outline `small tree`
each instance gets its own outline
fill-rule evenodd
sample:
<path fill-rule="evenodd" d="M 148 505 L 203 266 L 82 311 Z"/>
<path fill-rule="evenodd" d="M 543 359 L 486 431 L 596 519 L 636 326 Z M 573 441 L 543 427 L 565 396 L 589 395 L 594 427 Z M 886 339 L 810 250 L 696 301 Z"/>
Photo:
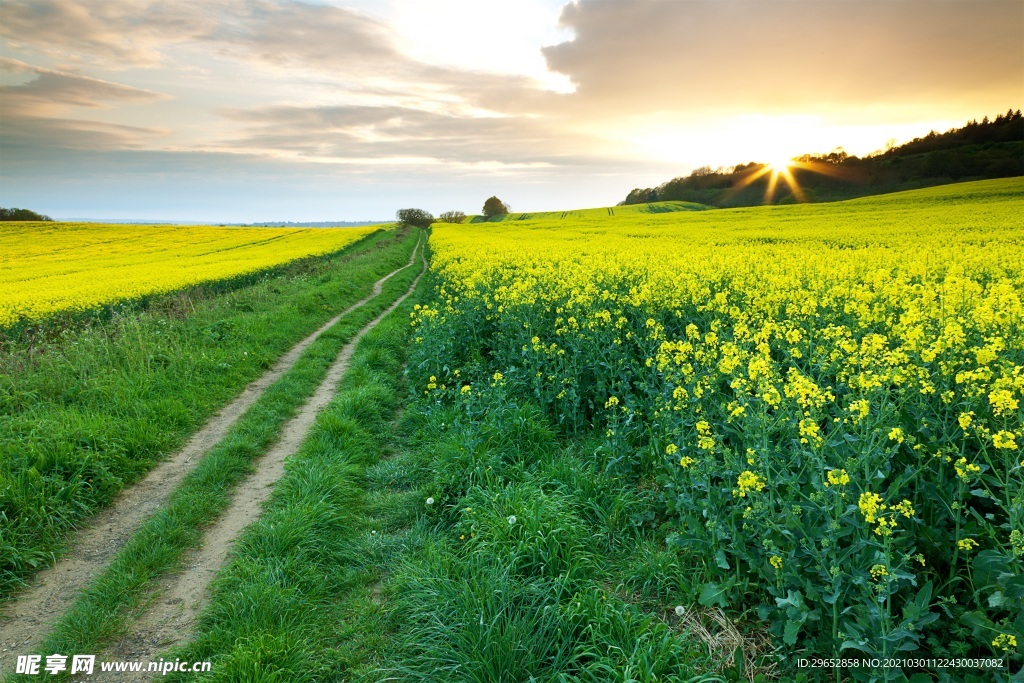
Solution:
<path fill-rule="evenodd" d="M 434 221 L 434 216 L 425 210 L 412 208 L 408 209 L 401 209 L 396 212 L 396 217 L 401 224 L 421 228 L 429 228 Z"/>
<path fill-rule="evenodd" d="M 465 220 L 466 216 L 462 211 L 447 211 L 440 214 L 439 220 L 443 222 L 456 224 L 461 223 Z"/>
<path fill-rule="evenodd" d="M 510 207 L 494 195 L 486 200 L 483 206 L 482 212 L 485 217 L 490 218 L 494 216 L 508 214 L 510 211 Z"/>

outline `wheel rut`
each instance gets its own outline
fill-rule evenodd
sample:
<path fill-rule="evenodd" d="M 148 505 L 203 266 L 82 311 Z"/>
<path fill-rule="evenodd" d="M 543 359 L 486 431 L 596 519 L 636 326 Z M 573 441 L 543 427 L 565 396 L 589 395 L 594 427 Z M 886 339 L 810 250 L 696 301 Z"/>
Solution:
<path fill-rule="evenodd" d="M 369 295 L 340 312 L 286 352 L 261 376 L 246 386 L 239 396 L 219 411 L 175 454 L 155 467 L 139 482 L 122 492 L 111 506 L 96 514 L 87 525 L 72 535 L 69 541 L 70 552 L 52 566 L 39 572 L 28 586 L 3 605 L 0 614 L 0 672 L 13 672 L 15 655 L 31 652 L 47 637 L 58 618 L 66 612 L 82 589 L 98 576 L 146 519 L 156 511 L 209 451 L 224 438 L 239 419 L 274 383 L 290 370 L 301 355 L 320 336 L 347 315 L 380 295 L 386 282 L 400 272 L 414 265 L 418 254 L 425 265 L 421 235 L 407 264 L 378 280 Z M 295 451 L 311 425 L 316 413 L 329 401 L 358 340 L 412 292 L 412 287 L 380 316 L 363 328 L 342 350 L 315 394 L 285 426 L 280 441 L 259 460 L 256 472 L 240 484 L 231 507 L 208 533 L 206 548 L 195 555 L 182 578 L 223 562 L 223 554 L 205 554 L 208 549 L 224 547 L 247 522 L 235 529 L 232 525 L 258 512 L 273 483 L 283 472 L 283 459 Z"/>
<path fill-rule="evenodd" d="M 208 586 L 227 559 L 232 544 L 249 524 L 257 520 L 276 483 L 284 474 L 287 460 L 297 452 L 312 428 L 318 414 L 333 398 L 361 338 L 402 303 L 415 289 L 426 270 L 426 259 L 422 247 L 417 245 L 423 268 L 407 291 L 358 332 L 342 349 L 313 395 L 283 427 L 279 440 L 255 462 L 256 470 L 235 488 L 230 506 L 206 531 L 202 547 L 187 554 L 180 572 L 163 578 L 155 592 L 157 596 L 142 612 L 124 637 L 110 647 L 98 660 L 106 661 L 155 659 L 157 653 L 184 642 L 192 636 L 196 620 L 209 599 Z M 97 681 L 146 681 L 152 678 L 146 675 L 104 672 L 88 678 Z"/>

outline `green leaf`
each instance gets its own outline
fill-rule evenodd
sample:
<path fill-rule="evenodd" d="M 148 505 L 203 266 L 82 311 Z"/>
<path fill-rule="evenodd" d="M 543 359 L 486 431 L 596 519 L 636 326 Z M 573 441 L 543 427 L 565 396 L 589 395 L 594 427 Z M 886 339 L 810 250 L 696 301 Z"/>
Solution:
<path fill-rule="evenodd" d="M 700 595 L 698 600 L 701 605 L 708 606 L 718 606 L 723 608 L 728 606 L 728 602 L 726 594 L 731 586 L 727 584 L 721 585 L 712 582 L 705 585 Z"/>
<path fill-rule="evenodd" d="M 914 601 L 919 609 L 925 612 L 930 604 L 933 593 L 933 585 L 932 581 L 929 581 L 924 584 L 918 592 Z"/>
<path fill-rule="evenodd" d="M 717 566 L 722 569 L 727 570 L 731 569 L 729 562 L 727 560 L 725 553 L 723 549 L 718 549 L 715 555 Z"/>
<path fill-rule="evenodd" d="M 1005 597 L 1009 600 L 1010 599 L 1018 600 L 1024 597 L 1024 575 L 1007 577 L 1004 575 L 999 582 L 1002 586 Z"/>
<path fill-rule="evenodd" d="M 960 618 L 961 622 L 972 629 L 972 636 L 984 639 L 987 634 L 996 630 L 995 624 L 980 611 L 974 611 L 963 614 Z"/>
<path fill-rule="evenodd" d="M 802 621 L 787 620 L 785 627 L 783 640 L 788 645 L 795 645 L 799 631 L 802 626 Z"/>
<path fill-rule="evenodd" d="M 988 597 L 988 606 L 994 608 L 1002 608 L 1007 602 L 1006 596 L 1000 591 L 996 591 Z"/>
<path fill-rule="evenodd" d="M 786 598 L 776 598 L 777 607 L 794 607 L 800 609 L 804 609 L 804 603 L 802 593 L 798 591 L 789 590 Z"/>

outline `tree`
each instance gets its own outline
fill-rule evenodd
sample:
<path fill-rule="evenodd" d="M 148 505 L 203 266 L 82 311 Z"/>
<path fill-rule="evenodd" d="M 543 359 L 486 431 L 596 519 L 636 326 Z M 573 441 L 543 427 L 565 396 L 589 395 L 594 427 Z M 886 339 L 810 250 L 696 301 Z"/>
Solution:
<path fill-rule="evenodd" d="M 440 214 L 439 220 L 443 222 L 456 224 L 461 223 L 465 220 L 466 216 L 462 211 L 447 211 Z"/>
<path fill-rule="evenodd" d="M 494 195 L 486 200 L 483 206 L 482 212 L 485 217 L 490 218 L 494 216 L 508 214 L 510 211 L 510 207 Z"/>
<path fill-rule="evenodd" d="M 54 221 L 51 217 L 27 209 L 13 208 L 7 209 L 0 206 L 0 221 Z"/>
<path fill-rule="evenodd" d="M 399 222 L 404 225 L 422 228 L 429 228 L 434 221 L 434 216 L 428 212 L 421 209 L 410 208 L 408 209 L 401 209 L 396 212 L 396 216 Z"/>

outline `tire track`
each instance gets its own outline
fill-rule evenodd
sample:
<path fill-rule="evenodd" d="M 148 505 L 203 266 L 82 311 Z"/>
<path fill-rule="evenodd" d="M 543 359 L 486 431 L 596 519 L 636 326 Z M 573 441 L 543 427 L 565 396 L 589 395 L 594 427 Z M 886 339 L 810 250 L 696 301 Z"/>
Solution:
<path fill-rule="evenodd" d="M 0 671 L 13 670 L 15 654 L 32 652 L 46 638 L 55 622 L 71 605 L 81 590 L 102 571 L 141 525 L 170 495 L 207 452 L 223 439 L 238 420 L 263 394 L 270 386 L 284 375 L 315 340 L 347 315 L 379 295 L 386 281 L 398 273 L 414 265 L 418 251 L 423 252 L 421 233 L 407 264 L 376 281 L 371 293 L 332 318 L 281 356 L 269 370 L 248 385 L 237 398 L 219 411 L 170 459 L 162 462 L 139 482 L 122 492 L 111 506 L 95 515 L 90 523 L 69 539 L 70 553 L 52 566 L 39 572 L 30 586 L 8 601 L 0 615 Z"/>
<path fill-rule="evenodd" d="M 157 593 L 158 597 L 142 613 L 127 634 L 97 659 L 105 661 L 155 659 L 157 654 L 192 637 L 196 620 L 208 601 L 208 585 L 227 560 L 231 545 L 248 525 L 258 519 L 275 483 L 284 475 L 286 461 L 297 452 L 311 430 L 318 414 L 333 398 L 357 345 L 364 336 L 412 294 L 426 270 L 425 250 L 417 243 L 423 268 L 406 292 L 356 334 L 342 349 L 313 395 L 283 427 L 280 439 L 255 463 L 256 471 L 236 487 L 229 507 L 206 532 L 203 547 L 190 552 L 183 562 L 184 570 L 161 581 Z M 105 672 L 88 678 L 97 681 L 146 681 L 152 678 L 140 673 L 119 673 Z M 415 249 L 409 266 L 417 255 Z"/>

